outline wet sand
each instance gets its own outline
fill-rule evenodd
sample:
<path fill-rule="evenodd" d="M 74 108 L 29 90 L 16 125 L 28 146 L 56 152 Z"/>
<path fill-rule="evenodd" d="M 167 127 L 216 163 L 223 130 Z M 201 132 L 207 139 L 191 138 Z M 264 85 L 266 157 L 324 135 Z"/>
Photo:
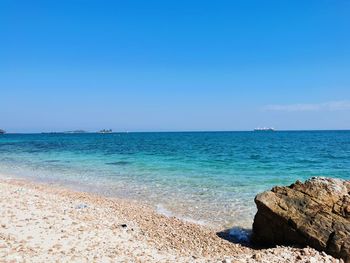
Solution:
<path fill-rule="evenodd" d="M 43 184 L 17 179 L 0 176 L 0 262 L 340 262 L 330 256 L 310 248 L 279 247 L 267 249 L 252 249 L 239 244 L 235 244 L 219 237 L 216 230 L 203 226 L 158 214 L 151 208 L 138 202 L 114 198 L 108 198 L 88 193 L 72 191 L 56 185 Z"/>

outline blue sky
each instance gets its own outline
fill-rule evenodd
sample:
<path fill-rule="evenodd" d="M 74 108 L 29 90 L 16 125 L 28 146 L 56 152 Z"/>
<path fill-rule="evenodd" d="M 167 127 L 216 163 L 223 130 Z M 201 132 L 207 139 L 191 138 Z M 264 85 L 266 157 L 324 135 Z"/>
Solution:
<path fill-rule="evenodd" d="M 258 126 L 272 126 L 278 129 L 350 129 L 350 2 L 345 0 L 273 1 L 246 0 L 238 1 L 92 1 L 85 0 L 55 1 L 30 1 L 2 0 L 0 4 L 0 127 L 13 132 L 32 132 L 80 129 L 95 130 L 102 128 L 112 128 L 117 131 L 239 130 L 250 130 Z"/>

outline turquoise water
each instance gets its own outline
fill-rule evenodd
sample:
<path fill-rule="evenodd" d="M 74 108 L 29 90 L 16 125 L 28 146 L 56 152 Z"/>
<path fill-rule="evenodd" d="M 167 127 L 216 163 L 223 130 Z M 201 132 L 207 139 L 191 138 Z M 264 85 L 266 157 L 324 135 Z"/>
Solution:
<path fill-rule="evenodd" d="M 270 188 L 275 185 L 287 185 L 298 179 L 303 180 L 313 176 L 327 176 L 350 179 L 350 131 L 301 131 L 299 132 L 199 132 L 177 133 L 124 133 L 102 134 L 10 134 L 0 135 L 0 173 L 28 178 L 40 181 L 59 183 L 80 190 L 90 191 L 106 195 L 141 200 L 155 207 L 160 212 L 221 227 L 230 227 L 237 226 L 250 227 L 255 213 L 254 197 L 257 193 Z"/>

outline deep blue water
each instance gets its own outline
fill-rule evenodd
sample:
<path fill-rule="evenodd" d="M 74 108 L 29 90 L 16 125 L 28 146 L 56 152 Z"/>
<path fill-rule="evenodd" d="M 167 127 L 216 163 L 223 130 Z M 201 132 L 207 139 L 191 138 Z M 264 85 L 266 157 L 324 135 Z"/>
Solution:
<path fill-rule="evenodd" d="M 298 179 L 303 180 L 313 176 L 326 176 L 350 179 L 350 131 L 301 131 L 299 132 L 199 132 L 177 133 L 125 133 L 103 134 L 10 134 L 0 135 L 0 173 L 28 178 L 41 181 L 63 184 L 76 189 L 91 191 L 110 196 L 115 196 L 141 200 L 156 207 L 159 211 L 224 227 L 238 226 L 250 226 L 255 212 L 254 197 L 257 193 L 270 188 L 275 185 L 287 185 Z"/>

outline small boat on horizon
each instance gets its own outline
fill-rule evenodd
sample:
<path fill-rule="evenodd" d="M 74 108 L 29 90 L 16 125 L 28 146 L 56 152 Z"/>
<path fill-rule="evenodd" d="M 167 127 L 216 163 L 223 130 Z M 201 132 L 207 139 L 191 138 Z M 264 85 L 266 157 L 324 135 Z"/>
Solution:
<path fill-rule="evenodd" d="M 261 127 L 263 128 L 257 127 L 259 128 L 255 128 L 254 131 L 275 131 L 275 129 L 271 127 Z"/>

